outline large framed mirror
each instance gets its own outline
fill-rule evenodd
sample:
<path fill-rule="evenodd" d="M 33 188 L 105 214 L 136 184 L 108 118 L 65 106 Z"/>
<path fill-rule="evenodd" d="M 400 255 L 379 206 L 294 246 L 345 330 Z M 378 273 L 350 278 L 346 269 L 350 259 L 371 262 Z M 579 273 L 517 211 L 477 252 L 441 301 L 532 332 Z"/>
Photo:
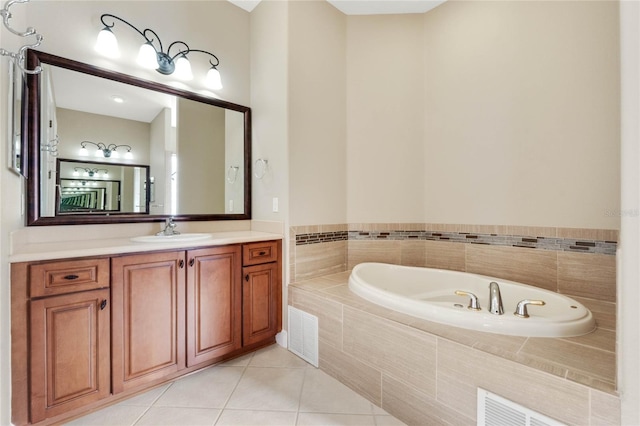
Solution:
<path fill-rule="evenodd" d="M 42 66 L 42 74 L 28 76 L 25 91 L 26 138 L 23 152 L 27 152 L 27 225 L 55 225 L 161 221 L 171 216 L 176 220 L 245 220 L 251 218 L 251 111 L 248 107 L 189 92 L 38 51 L 30 50 L 27 54 L 27 67 Z M 82 191 L 72 186 L 88 188 Z"/>

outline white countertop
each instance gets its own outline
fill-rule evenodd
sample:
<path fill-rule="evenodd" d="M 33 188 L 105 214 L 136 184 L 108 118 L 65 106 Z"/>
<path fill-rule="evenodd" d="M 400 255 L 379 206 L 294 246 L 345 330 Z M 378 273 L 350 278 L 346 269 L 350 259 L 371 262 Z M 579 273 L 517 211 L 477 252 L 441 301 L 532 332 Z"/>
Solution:
<path fill-rule="evenodd" d="M 134 242 L 129 238 L 95 239 L 72 241 L 43 242 L 20 245 L 19 250 L 9 256 L 10 263 L 93 256 L 146 252 L 173 249 L 179 250 L 231 244 L 282 239 L 283 235 L 265 232 L 246 230 L 248 231 L 234 231 L 212 232 L 210 238 L 191 241 L 169 241 L 145 243 Z"/>

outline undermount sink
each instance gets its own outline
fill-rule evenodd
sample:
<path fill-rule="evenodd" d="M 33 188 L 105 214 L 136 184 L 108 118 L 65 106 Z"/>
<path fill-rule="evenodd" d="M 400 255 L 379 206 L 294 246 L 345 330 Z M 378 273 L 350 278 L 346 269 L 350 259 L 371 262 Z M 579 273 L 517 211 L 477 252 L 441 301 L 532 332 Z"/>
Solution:
<path fill-rule="evenodd" d="M 185 234 L 165 235 L 153 235 L 134 237 L 129 240 L 135 242 L 152 243 L 173 242 L 177 242 L 194 241 L 207 239 L 211 237 L 211 234 L 205 233 L 183 233 Z"/>

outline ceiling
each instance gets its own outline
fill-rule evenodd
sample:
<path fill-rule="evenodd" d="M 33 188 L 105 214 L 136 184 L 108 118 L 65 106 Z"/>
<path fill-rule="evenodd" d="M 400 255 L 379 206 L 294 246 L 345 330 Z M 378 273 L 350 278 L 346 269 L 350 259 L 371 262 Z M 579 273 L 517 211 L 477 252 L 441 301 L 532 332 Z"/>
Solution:
<path fill-rule="evenodd" d="M 331 4 L 346 15 L 362 15 L 385 14 L 424 13 L 447 1 L 445 0 L 326 0 Z M 259 4 L 261 0 L 227 0 L 232 3 L 250 12 Z"/>

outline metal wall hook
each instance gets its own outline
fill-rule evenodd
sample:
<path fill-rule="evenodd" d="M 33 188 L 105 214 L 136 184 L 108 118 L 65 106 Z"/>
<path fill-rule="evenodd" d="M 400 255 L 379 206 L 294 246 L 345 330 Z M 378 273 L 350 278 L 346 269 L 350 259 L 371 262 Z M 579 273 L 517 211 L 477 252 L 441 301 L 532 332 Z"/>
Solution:
<path fill-rule="evenodd" d="M 16 3 L 25 3 L 30 0 L 8 0 L 5 4 L 3 9 L 0 9 L 0 16 L 2 16 L 4 26 L 13 34 L 22 37 L 35 37 L 35 41 L 33 43 L 23 45 L 16 54 L 0 47 L 0 56 L 7 56 L 13 59 L 21 70 L 23 72 L 27 74 L 38 74 L 42 72 L 42 68 L 38 66 L 33 70 L 26 69 L 25 58 L 26 49 L 32 49 L 37 47 L 43 42 L 43 36 L 37 32 L 34 28 L 29 27 L 24 31 L 18 31 L 12 28 L 9 22 L 12 16 L 12 15 L 9 9 Z"/>
<path fill-rule="evenodd" d="M 268 170 L 268 160 L 260 158 L 255 161 L 255 170 L 254 174 L 257 179 L 261 179 L 264 177 Z"/>

